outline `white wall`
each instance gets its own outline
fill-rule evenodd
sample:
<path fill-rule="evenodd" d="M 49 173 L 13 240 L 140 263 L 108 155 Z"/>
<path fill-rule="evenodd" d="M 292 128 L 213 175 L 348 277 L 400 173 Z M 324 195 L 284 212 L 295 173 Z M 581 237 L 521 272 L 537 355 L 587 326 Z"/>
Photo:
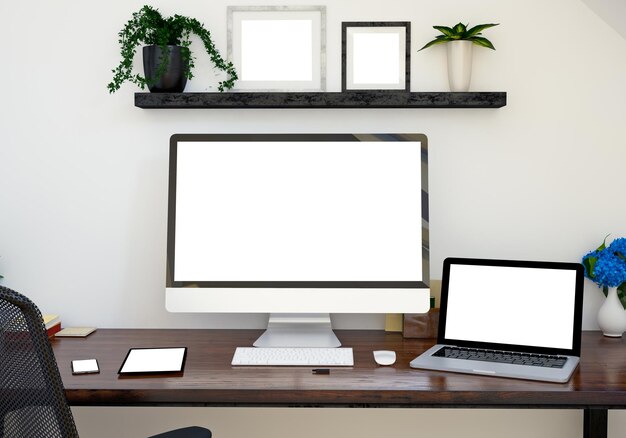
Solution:
<path fill-rule="evenodd" d="M 5 19 L 0 34 L 7 42 L 0 82 L 5 84 L 0 119 L 2 124 L 0 218 L 0 272 L 6 277 L 4 284 L 30 295 L 45 312 L 60 312 L 66 325 L 92 324 L 101 327 L 252 327 L 264 325 L 264 316 L 223 316 L 168 314 L 164 309 L 164 288 L 168 136 L 178 132 L 421 132 L 429 136 L 430 158 L 432 277 L 439 278 L 442 261 L 447 255 L 577 261 L 607 234 L 626 235 L 623 171 L 626 162 L 624 100 L 626 96 L 626 41 L 579 1 L 448 1 L 435 3 L 404 0 L 381 2 L 338 1 L 328 2 L 328 89 L 340 90 L 340 21 L 345 20 L 411 20 L 413 48 L 418 48 L 435 35 L 434 24 L 498 22 L 502 24 L 485 32 L 498 50 L 475 49 L 472 90 L 507 90 L 508 106 L 492 110 L 144 110 L 133 107 L 134 86 L 126 85 L 117 93 L 109 96 L 105 87 L 118 60 L 117 32 L 143 1 L 88 3 L 70 0 L 60 3 L 35 0 L 1 3 L 0 13 Z M 225 54 L 226 1 L 187 1 L 179 3 L 154 2 L 166 14 L 180 13 L 197 17 L 211 29 L 217 45 Z M 412 53 L 412 90 L 447 90 L 444 47 Z M 213 89 L 217 78 L 197 44 L 197 79 L 189 84 L 188 91 Z M 595 314 L 602 294 L 589 282 L 586 295 L 585 328 L 595 328 Z M 335 317 L 337 327 L 374 327 L 382 325 L 382 317 Z M 572 29 L 585 29 L 584 37 L 564 36 Z"/>
<path fill-rule="evenodd" d="M 169 315 L 164 309 L 164 286 L 168 139 L 171 134 L 186 132 L 424 132 L 430 139 L 430 164 L 432 276 L 438 278 L 445 256 L 466 256 L 577 261 L 606 235 L 626 236 L 626 205 L 624 191 L 626 116 L 622 107 L 626 97 L 626 41 L 579 0 L 449 0 L 327 1 L 328 11 L 328 89 L 340 90 L 340 21 L 409 20 L 412 24 L 412 90 L 446 91 L 445 48 L 437 47 L 419 53 L 415 51 L 437 34 L 430 26 L 440 24 L 498 22 L 502 25 L 484 32 L 498 50 L 475 49 L 472 89 L 478 91 L 508 91 L 508 106 L 492 110 L 143 110 L 133 107 L 134 86 L 126 85 L 113 96 L 105 88 L 118 61 L 117 32 L 144 0 L 105 2 L 27 0 L 0 2 L 0 37 L 4 42 L 0 73 L 3 90 L 0 111 L 0 273 L 6 277 L 2 283 L 29 295 L 46 312 L 60 312 L 65 325 L 95 325 L 101 327 L 261 327 L 264 316 Z M 158 1 L 151 2 L 166 14 L 178 13 L 196 17 L 207 25 L 223 55 L 226 50 L 226 6 L 230 4 L 268 4 L 264 2 L 214 0 Z M 213 90 L 217 79 L 196 43 L 198 71 L 186 91 Z M 602 295 L 592 283 L 586 283 L 585 329 L 596 329 L 595 317 Z M 349 317 L 335 317 L 336 327 L 383 327 L 381 316 Z M 309 0 L 292 0 L 275 4 L 311 4 Z"/>
<path fill-rule="evenodd" d="M 626 26 L 623 19 L 626 15 L 626 3 L 620 0 L 583 0 L 586 5 L 596 13 L 599 17 L 616 30 L 622 37 L 626 38 Z"/>

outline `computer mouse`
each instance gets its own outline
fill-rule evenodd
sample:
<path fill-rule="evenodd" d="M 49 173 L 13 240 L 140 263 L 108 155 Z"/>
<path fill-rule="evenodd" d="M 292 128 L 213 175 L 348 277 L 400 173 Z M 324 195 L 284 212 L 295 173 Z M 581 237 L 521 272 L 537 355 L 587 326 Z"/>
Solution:
<path fill-rule="evenodd" d="M 375 362 L 379 365 L 386 366 L 394 364 L 396 360 L 396 354 L 394 351 L 384 350 L 378 350 L 373 352 Z"/>

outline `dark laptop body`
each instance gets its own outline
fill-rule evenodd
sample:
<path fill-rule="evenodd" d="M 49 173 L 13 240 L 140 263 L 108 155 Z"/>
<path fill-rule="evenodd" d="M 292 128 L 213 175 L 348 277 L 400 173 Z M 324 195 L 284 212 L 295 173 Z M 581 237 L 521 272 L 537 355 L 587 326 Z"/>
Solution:
<path fill-rule="evenodd" d="M 555 382 L 567 382 L 579 363 L 582 317 L 584 267 L 577 263 L 449 258 L 444 261 L 442 281 L 441 304 L 437 344 L 412 361 L 409 366 L 416 368 Z"/>

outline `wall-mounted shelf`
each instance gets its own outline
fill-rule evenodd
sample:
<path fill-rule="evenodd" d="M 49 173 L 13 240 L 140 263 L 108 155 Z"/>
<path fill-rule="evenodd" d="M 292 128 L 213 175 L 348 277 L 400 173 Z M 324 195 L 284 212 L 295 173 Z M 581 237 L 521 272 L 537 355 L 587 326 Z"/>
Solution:
<path fill-rule="evenodd" d="M 506 92 L 331 92 L 236 92 L 214 93 L 191 92 L 187 93 L 135 93 L 135 106 L 147 109 L 195 109 L 204 108 L 208 109 L 279 108 L 293 109 L 300 108 L 452 108 L 499 108 L 506 105 L 507 96 Z"/>

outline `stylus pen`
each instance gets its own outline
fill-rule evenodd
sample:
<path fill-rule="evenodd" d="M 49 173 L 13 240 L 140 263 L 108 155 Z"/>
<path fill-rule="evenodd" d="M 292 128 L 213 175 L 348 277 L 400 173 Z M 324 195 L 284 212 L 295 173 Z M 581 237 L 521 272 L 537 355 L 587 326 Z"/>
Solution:
<path fill-rule="evenodd" d="M 321 368 L 319 369 L 313 369 L 312 372 L 314 374 L 330 374 L 330 369 L 326 368 Z"/>

